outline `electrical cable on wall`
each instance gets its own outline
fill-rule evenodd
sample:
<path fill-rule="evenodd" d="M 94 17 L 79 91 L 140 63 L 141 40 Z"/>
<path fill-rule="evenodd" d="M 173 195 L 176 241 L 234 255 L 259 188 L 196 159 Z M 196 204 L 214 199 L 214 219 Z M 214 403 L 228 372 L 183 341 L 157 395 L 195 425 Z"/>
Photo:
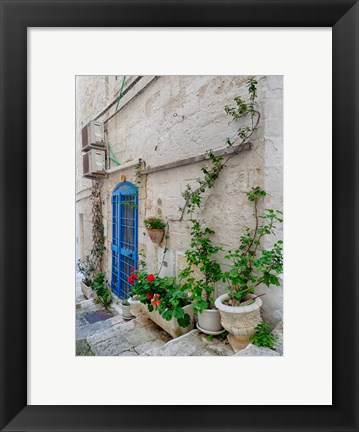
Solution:
<path fill-rule="evenodd" d="M 117 102 L 116 108 L 116 112 L 117 112 L 119 105 L 119 103 L 121 99 L 123 91 L 125 81 L 126 77 L 125 75 L 123 78 L 122 85 L 121 87 L 119 96 Z"/>
<path fill-rule="evenodd" d="M 111 146 L 109 142 L 108 141 L 109 155 L 109 160 L 113 161 L 118 167 L 121 164 L 117 159 Z M 122 97 L 123 90 L 126 77 L 124 75 L 120 91 L 117 102 L 116 108 L 116 112 L 117 112 L 119 105 L 120 101 Z M 112 154 L 112 158 L 111 156 Z"/>

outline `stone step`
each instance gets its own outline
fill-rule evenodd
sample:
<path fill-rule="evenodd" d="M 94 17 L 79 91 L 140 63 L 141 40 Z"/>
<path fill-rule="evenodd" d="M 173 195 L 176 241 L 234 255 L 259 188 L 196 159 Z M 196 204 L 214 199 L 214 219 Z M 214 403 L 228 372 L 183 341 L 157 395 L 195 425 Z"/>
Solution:
<path fill-rule="evenodd" d="M 227 341 L 216 338 L 209 338 L 198 330 L 192 330 L 186 334 L 175 339 L 173 339 L 162 346 L 149 349 L 142 355 L 151 356 L 230 356 L 234 354 L 234 352 Z"/>
<path fill-rule="evenodd" d="M 150 320 L 142 316 L 130 321 L 120 321 L 109 328 L 87 337 L 86 339 L 94 355 L 99 356 L 117 356 L 142 355 L 149 350 L 164 345 L 171 337 Z"/>
<path fill-rule="evenodd" d="M 87 322 L 77 326 L 76 333 L 76 339 L 84 339 L 88 337 L 96 334 L 101 333 L 120 323 L 124 322 L 122 316 L 117 315 L 113 317 L 105 320 L 103 320 L 92 323 Z"/>
<path fill-rule="evenodd" d="M 142 314 L 131 321 L 123 320 L 120 309 L 116 308 L 111 311 L 113 315 L 109 317 L 100 305 L 95 303 L 93 299 L 78 302 L 76 309 L 76 354 L 83 356 L 136 356 L 140 355 L 151 356 L 224 356 L 233 355 L 234 353 L 227 340 L 213 337 L 208 337 L 196 329 L 178 338 L 174 339 L 151 320 Z M 98 320 L 90 323 L 89 320 Z"/>

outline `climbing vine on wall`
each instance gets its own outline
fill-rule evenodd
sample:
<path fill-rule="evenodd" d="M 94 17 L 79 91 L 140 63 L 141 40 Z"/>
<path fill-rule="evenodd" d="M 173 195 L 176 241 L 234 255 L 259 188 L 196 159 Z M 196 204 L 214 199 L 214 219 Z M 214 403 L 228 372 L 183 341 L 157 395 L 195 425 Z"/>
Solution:
<path fill-rule="evenodd" d="M 220 156 L 216 156 L 211 149 L 207 153 L 210 163 L 209 167 L 204 166 L 200 168 L 204 176 L 197 181 L 197 187 L 193 188 L 188 184 L 182 196 L 185 200 L 184 206 L 180 209 L 181 213 L 180 220 L 182 220 L 186 209 L 188 213 L 192 213 L 196 208 L 200 208 L 202 202 L 202 198 L 207 189 L 213 188 L 216 180 L 223 169 L 231 158 L 243 149 L 244 145 L 249 143 L 250 139 L 257 128 L 260 120 L 260 113 L 255 108 L 255 104 L 257 96 L 257 82 L 253 77 L 247 78 L 248 100 L 238 96 L 234 98 L 235 105 L 231 107 L 225 106 L 225 113 L 231 117 L 230 122 L 244 119 L 247 123 L 241 125 L 237 130 L 236 136 L 231 138 L 226 138 L 226 145 L 233 151 L 226 157 Z"/>
<path fill-rule="evenodd" d="M 249 77 L 246 82 L 249 97 L 245 99 L 240 96 L 234 97 L 234 106 L 224 106 L 225 113 L 230 117 L 230 122 L 237 121 L 242 121 L 234 137 L 226 137 L 225 144 L 231 152 L 226 156 L 216 156 L 214 152 L 210 149 L 207 153 L 209 161 L 209 166 L 202 166 L 201 169 L 203 176 L 197 180 L 197 186 L 193 187 L 187 184 L 186 189 L 182 192 L 182 196 L 185 200 L 184 206 L 179 208 L 180 216 L 178 219 L 170 219 L 167 221 L 166 234 L 166 239 L 163 258 L 160 267 L 159 272 L 161 271 L 165 254 L 168 249 L 169 227 L 169 222 L 177 222 L 183 220 L 186 210 L 191 218 L 192 224 L 198 222 L 193 216 L 193 212 L 201 207 L 203 196 L 207 190 L 213 188 L 221 172 L 226 166 L 230 159 L 239 153 L 245 146 L 249 144 L 252 136 L 258 127 L 260 120 L 260 112 L 256 109 L 257 87 L 258 83 L 254 77 Z"/>
<path fill-rule="evenodd" d="M 104 244 L 105 240 L 104 233 L 103 216 L 102 209 L 101 188 L 101 184 L 99 180 L 94 180 L 92 185 L 91 198 L 92 208 L 91 212 L 92 216 L 92 236 L 93 244 L 91 252 L 96 273 L 102 272 L 102 266 L 104 251 Z"/>

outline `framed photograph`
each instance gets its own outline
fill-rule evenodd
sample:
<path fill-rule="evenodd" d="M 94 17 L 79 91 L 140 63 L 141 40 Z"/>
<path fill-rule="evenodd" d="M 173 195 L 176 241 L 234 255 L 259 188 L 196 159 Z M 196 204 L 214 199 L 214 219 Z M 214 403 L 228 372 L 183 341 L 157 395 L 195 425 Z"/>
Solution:
<path fill-rule="evenodd" d="M 358 275 L 357 219 L 358 215 L 358 1 L 308 2 L 121 2 L 78 1 L 18 2 L 2 0 L 1 104 L 1 431 L 41 430 L 336 430 L 358 431 Z"/>

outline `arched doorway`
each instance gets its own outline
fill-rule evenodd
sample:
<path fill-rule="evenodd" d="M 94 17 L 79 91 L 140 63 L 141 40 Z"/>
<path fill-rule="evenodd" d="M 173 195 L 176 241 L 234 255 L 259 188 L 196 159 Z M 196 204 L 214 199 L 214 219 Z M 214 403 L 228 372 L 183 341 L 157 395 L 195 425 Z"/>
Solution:
<path fill-rule="evenodd" d="M 128 281 L 128 277 L 131 273 L 133 268 L 137 268 L 138 260 L 138 194 L 137 187 L 131 183 L 126 181 L 118 184 L 115 188 L 112 195 L 112 266 L 111 289 L 119 298 L 124 299 L 130 295 L 132 287 Z"/>

